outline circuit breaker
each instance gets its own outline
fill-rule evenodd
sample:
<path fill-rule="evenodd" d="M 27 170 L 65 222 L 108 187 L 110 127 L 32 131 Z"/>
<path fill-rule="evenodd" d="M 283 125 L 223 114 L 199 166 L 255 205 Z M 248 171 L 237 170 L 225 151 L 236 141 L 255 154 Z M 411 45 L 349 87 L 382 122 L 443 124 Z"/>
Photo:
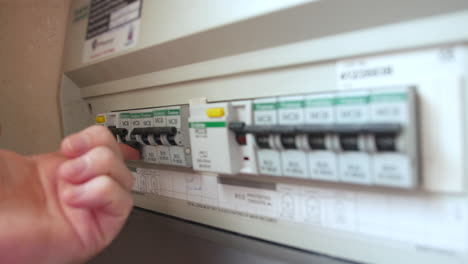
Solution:
<path fill-rule="evenodd" d="M 122 111 L 99 114 L 96 118 L 96 122 L 109 128 L 119 142 L 128 144 L 140 150 L 142 155 L 142 161 L 149 163 L 174 166 L 191 167 L 192 163 L 190 143 L 187 120 L 188 116 L 188 106 L 170 106 L 172 107 L 154 108 L 140 110 Z"/>
<path fill-rule="evenodd" d="M 250 102 L 254 106 L 242 116 L 237 116 L 233 106 L 235 102 L 191 105 L 191 140 L 194 153 L 194 169 L 225 174 L 236 174 L 241 171 L 240 162 L 253 156 L 243 156 L 240 147 L 249 147 L 255 150 L 256 164 L 251 164 L 250 172 L 257 172 L 266 175 L 349 183 L 365 185 L 379 185 L 392 187 L 413 188 L 417 186 L 418 172 L 418 155 L 416 105 L 414 89 L 410 87 L 370 89 L 324 94 L 255 99 Z M 253 119 L 255 123 L 247 125 L 242 119 Z M 218 111 L 216 115 L 212 115 L 212 111 Z M 249 139 L 245 135 L 253 135 Z"/>
<path fill-rule="evenodd" d="M 414 87 L 381 87 L 372 89 L 364 89 L 345 92 L 323 93 L 216 103 L 196 103 L 189 106 L 179 106 L 107 113 L 95 117 L 98 122 L 110 128 L 118 141 L 138 147 L 142 153 L 142 161 L 149 163 L 189 167 L 193 164 L 194 170 L 233 175 L 240 173 L 286 177 L 366 185 L 377 185 L 389 187 L 414 188 L 418 186 L 418 144 L 417 135 L 418 127 L 416 94 Z"/>

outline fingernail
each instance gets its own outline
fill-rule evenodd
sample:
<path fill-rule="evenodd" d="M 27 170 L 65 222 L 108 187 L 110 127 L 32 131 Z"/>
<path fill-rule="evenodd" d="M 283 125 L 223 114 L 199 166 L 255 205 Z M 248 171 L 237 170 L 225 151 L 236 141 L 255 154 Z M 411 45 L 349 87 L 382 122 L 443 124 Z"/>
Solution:
<path fill-rule="evenodd" d="M 68 178 L 77 177 L 75 176 L 83 172 L 87 167 L 87 162 L 83 157 L 65 162 L 60 169 L 60 173 L 63 177 Z"/>
<path fill-rule="evenodd" d="M 71 151 L 81 153 L 86 151 L 88 147 L 88 142 L 87 137 L 86 137 L 82 135 L 76 135 L 66 139 L 66 143 Z"/>

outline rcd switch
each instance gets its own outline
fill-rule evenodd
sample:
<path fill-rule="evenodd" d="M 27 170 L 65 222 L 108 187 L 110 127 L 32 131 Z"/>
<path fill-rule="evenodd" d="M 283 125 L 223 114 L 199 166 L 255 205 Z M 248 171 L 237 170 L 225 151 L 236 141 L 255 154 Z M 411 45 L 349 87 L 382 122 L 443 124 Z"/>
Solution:
<path fill-rule="evenodd" d="M 228 123 L 236 120 L 236 113 L 231 103 L 212 103 L 210 104 L 196 104 L 190 105 L 190 138 L 192 149 L 193 166 L 194 170 L 214 172 L 228 174 L 235 174 L 239 172 L 241 167 L 241 149 L 239 144 L 236 140 L 235 135 L 228 129 Z"/>
<path fill-rule="evenodd" d="M 257 165 L 256 150 L 253 144 L 254 138 L 252 134 L 240 133 L 232 133 L 231 128 L 231 124 L 253 125 L 252 110 L 252 100 L 245 100 L 222 103 L 199 103 L 190 105 L 190 134 L 192 146 L 194 170 L 206 171 L 232 175 L 240 173 L 249 174 L 257 174 Z"/>

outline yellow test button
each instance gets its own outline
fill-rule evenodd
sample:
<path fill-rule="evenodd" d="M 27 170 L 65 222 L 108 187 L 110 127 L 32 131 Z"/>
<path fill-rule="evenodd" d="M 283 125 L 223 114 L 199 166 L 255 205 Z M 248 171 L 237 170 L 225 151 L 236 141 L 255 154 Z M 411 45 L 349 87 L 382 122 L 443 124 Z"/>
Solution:
<path fill-rule="evenodd" d="M 216 118 L 217 117 L 223 117 L 225 113 L 224 112 L 224 108 L 210 108 L 206 110 L 206 113 L 208 117 Z"/>
<path fill-rule="evenodd" d="M 104 123 L 106 121 L 105 116 L 97 116 L 95 119 L 96 122 L 99 123 Z"/>

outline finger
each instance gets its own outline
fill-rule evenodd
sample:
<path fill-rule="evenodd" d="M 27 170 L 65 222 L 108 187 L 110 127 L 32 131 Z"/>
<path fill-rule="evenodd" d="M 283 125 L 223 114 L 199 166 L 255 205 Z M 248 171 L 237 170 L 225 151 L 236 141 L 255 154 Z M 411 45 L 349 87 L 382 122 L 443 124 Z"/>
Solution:
<path fill-rule="evenodd" d="M 100 240 L 104 242 L 104 246 L 111 242 L 120 230 L 128 216 L 132 207 L 133 203 L 130 193 L 125 190 L 109 176 L 102 175 L 94 178 L 86 183 L 78 185 L 65 185 L 61 194 L 63 202 L 72 208 L 90 211 L 93 215 L 94 223 L 97 224 L 99 232 L 97 234 L 102 236 Z M 82 233 L 84 241 L 92 241 L 91 237 L 95 238 L 96 234 L 89 233 L 89 226 L 91 223 L 86 222 L 85 218 L 77 224 L 77 230 Z"/>
<path fill-rule="evenodd" d="M 98 146 L 104 146 L 110 149 L 115 153 L 122 159 L 122 154 L 119 147 L 117 142 L 112 134 L 106 127 L 102 126 L 95 125 L 75 134 L 69 136 L 62 141 L 61 147 L 61 151 L 64 156 L 71 158 L 77 157 Z"/>
<path fill-rule="evenodd" d="M 125 144 L 121 144 L 123 143 L 119 144 L 120 150 L 125 160 L 138 160 L 140 159 L 140 155 L 139 151 Z"/>
<path fill-rule="evenodd" d="M 77 184 L 85 182 L 98 175 L 108 175 L 118 182 L 125 189 L 130 190 L 132 187 L 134 182 L 134 178 L 120 158 L 112 151 L 106 147 L 101 146 L 94 148 L 85 154 L 75 159 L 64 162 L 58 170 L 59 177 L 61 177 L 71 183 Z"/>
<path fill-rule="evenodd" d="M 62 194 L 64 200 L 68 205 L 76 208 L 99 209 L 108 214 L 117 216 L 118 215 L 125 215 L 127 211 L 132 205 L 132 200 L 129 192 L 125 190 L 115 181 L 111 177 L 104 175 L 100 175 L 83 184 L 73 185 L 67 185 Z"/>

